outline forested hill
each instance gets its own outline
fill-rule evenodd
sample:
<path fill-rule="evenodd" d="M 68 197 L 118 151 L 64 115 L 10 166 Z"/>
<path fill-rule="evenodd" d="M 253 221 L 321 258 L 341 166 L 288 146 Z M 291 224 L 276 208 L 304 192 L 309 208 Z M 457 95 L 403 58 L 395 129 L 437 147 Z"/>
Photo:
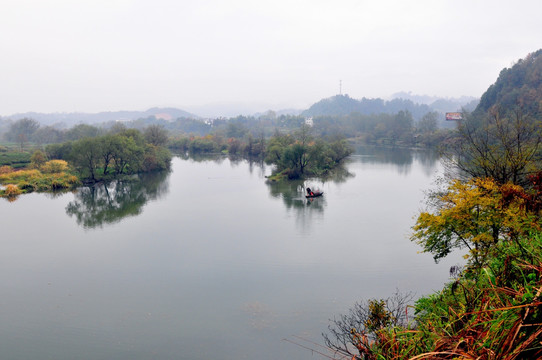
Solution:
<path fill-rule="evenodd" d="M 438 101 L 434 101 L 441 106 L 436 107 L 425 104 L 416 103 L 408 99 L 397 98 L 388 101 L 378 98 L 371 99 L 365 98 L 358 100 L 351 98 L 347 95 L 337 95 L 332 97 L 320 100 L 302 113 L 303 116 L 348 115 L 355 112 L 367 115 L 385 113 L 394 114 L 400 111 L 408 110 L 412 114 L 413 118 L 419 120 L 426 114 L 433 111 L 441 112 L 450 111 L 460 111 L 462 105 L 456 104 L 450 108 L 442 109 L 442 107 L 448 107 L 448 103 L 442 104 Z"/>
<path fill-rule="evenodd" d="M 525 58 L 520 60 L 510 68 L 505 68 L 501 71 L 497 80 L 482 96 L 480 102 L 474 113 L 483 113 L 490 109 L 494 105 L 502 106 L 504 108 L 513 108 L 517 105 L 521 106 L 523 111 L 533 114 L 540 114 L 542 111 L 542 49 L 529 54 Z"/>

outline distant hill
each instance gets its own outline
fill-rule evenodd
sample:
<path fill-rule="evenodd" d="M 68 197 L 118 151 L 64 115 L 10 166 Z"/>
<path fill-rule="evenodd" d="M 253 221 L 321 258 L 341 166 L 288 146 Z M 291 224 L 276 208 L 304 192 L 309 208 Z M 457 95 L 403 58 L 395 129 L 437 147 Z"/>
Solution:
<path fill-rule="evenodd" d="M 142 118 L 147 118 L 154 115 L 157 119 L 172 120 L 179 118 L 199 118 L 198 116 L 182 110 L 174 108 L 159 108 L 155 107 L 144 111 L 122 111 L 110 112 L 88 113 L 39 113 L 33 112 L 14 114 L 6 118 L 14 120 L 25 118 L 31 118 L 38 121 L 43 125 L 64 124 L 67 128 L 80 123 L 94 124 L 112 121 L 123 121 L 136 120 Z"/>
<path fill-rule="evenodd" d="M 397 92 L 390 97 L 393 99 L 401 99 L 410 100 L 415 103 L 420 104 L 425 104 L 431 107 L 434 111 L 443 112 L 452 112 L 460 110 L 463 108 L 474 110 L 474 109 L 478 103 L 479 99 L 471 96 L 462 96 L 458 98 L 443 98 L 435 96 L 421 95 L 412 94 L 411 92 Z"/>
<path fill-rule="evenodd" d="M 359 100 L 351 98 L 347 95 L 337 95 L 332 97 L 320 100 L 302 113 L 303 116 L 342 115 L 347 115 L 354 112 L 368 115 L 382 113 L 396 113 L 403 110 L 407 110 L 413 115 L 414 119 L 420 119 L 428 112 L 435 111 L 442 113 L 449 111 L 457 111 L 475 98 L 461 98 L 462 100 L 439 99 L 435 98 L 430 105 L 421 103 L 416 103 L 409 99 L 397 98 L 387 101 L 379 98 L 371 99 L 363 98 Z"/>
<path fill-rule="evenodd" d="M 512 108 L 518 105 L 521 106 L 524 112 L 528 112 L 534 115 L 539 115 L 542 111 L 542 49 L 535 52 L 528 54 L 525 58 L 520 60 L 510 68 L 504 68 L 500 73 L 498 78 L 494 84 L 492 84 L 482 96 L 480 102 L 475 111 L 476 114 L 485 112 L 493 106 L 499 105 L 505 108 Z"/>

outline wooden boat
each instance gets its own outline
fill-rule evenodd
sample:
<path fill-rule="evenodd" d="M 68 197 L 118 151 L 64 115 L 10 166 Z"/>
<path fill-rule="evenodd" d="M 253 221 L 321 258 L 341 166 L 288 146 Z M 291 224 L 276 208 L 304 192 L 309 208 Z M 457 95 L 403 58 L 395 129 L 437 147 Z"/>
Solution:
<path fill-rule="evenodd" d="M 314 198 L 319 197 L 323 195 L 323 190 L 322 192 L 318 191 L 314 192 L 313 192 L 310 194 L 305 195 L 306 198 Z"/>

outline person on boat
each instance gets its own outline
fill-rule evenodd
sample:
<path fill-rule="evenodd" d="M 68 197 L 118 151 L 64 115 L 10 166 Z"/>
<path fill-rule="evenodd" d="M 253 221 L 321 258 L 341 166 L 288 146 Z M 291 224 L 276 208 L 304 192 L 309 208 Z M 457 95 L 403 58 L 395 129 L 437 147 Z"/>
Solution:
<path fill-rule="evenodd" d="M 308 186 L 306 190 L 307 191 L 307 195 L 314 196 L 314 193 Z"/>

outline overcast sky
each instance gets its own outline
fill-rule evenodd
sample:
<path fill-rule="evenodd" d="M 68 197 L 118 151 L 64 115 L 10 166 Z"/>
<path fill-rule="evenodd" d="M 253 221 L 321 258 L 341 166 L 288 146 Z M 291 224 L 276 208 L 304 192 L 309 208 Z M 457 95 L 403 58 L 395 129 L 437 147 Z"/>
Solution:
<path fill-rule="evenodd" d="M 306 108 L 316 101 L 339 93 L 339 81 L 342 81 L 342 92 L 354 98 L 385 98 L 398 91 L 447 97 L 480 96 L 496 79 L 500 71 L 542 46 L 542 0 L 456 0 L 445 1 L 433 0 L 275 0 L 269 1 L 253 0 L 0 0 L 0 115 L 31 111 L 48 112 L 143 110 L 155 106 L 174 106 L 189 111 L 205 104 L 226 103 L 257 103 L 263 109 Z"/>

